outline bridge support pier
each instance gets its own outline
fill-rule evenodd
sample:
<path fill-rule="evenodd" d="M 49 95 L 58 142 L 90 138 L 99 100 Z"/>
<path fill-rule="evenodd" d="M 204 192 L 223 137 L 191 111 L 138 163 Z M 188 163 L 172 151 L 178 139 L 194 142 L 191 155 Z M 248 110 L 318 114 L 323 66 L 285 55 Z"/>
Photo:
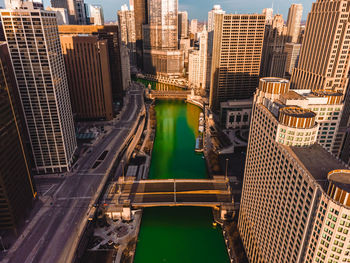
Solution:
<path fill-rule="evenodd" d="M 132 211 L 130 203 L 130 201 L 128 200 L 124 202 L 122 210 L 122 219 L 126 220 L 128 221 L 132 219 L 132 214 L 131 210 Z"/>
<path fill-rule="evenodd" d="M 223 220 L 231 220 L 233 219 L 235 214 L 234 211 L 234 204 L 224 204 L 220 206 L 220 219 Z"/>

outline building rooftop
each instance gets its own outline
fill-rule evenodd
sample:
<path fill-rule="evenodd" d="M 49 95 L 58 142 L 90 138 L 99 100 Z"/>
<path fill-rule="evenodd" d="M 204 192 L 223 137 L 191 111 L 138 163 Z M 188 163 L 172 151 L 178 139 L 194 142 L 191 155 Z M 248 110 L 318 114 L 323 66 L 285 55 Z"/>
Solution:
<path fill-rule="evenodd" d="M 336 170 L 329 173 L 328 178 L 330 182 L 331 180 L 333 184 L 337 187 L 347 192 L 350 192 L 350 170 Z"/>
<path fill-rule="evenodd" d="M 298 159 L 311 174 L 314 178 L 326 192 L 329 184 L 328 181 L 328 172 L 339 169 L 347 169 L 347 167 L 340 161 L 336 159 L 333 155 L 326 151 L 323 147 L 318 144 L 315 144 L 308 147 L 292 147 L 284 146 L 288 149 L 295 154 Z"/>
<path fill-rule="evenodd" d="M 285 107 L 281 109 L 280 108 L 280 112 L 285 114 L 286 115 L 301 118 L 312 118 L 316 117 L 316 114 L 313 112 L 307 109 L 302 108 L 298 107 Z"/>
<path fill-rule="evenodd" d="M 290 81 L 288 80 L 283 78 L 269 77 L 264 77 L 266 78 L 261 78 L 260 81 L 268 82 L 272 82 L 277 83 L 275 82 L 282 83 L 287 83 Z"/>
<path fill-rule="evenodd" d="M 281 95 L 282 98 L 286 100 L 308 100 L 305 97 L 299 94 L 294 91 L 290 91 L 292 90 L 289 91 L 285 94 Z"/>

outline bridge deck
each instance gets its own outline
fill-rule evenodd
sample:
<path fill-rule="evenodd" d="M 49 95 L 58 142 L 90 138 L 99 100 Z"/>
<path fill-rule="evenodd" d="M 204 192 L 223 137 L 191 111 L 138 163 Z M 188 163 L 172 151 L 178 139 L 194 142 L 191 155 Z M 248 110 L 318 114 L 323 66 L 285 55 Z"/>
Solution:
<path fill-rule="evenodd" d="M 232 203 L 232 197 L 229 188 L 225 180 L 178 180 L 146 180 L 130 182 L 127 181 L 120 184 L 120 195 L 118 201 L 120 204 L 127 200 L 134 206 L 139 206 L 174 205 L 181 205 L 190 204 L 194 205 L 203 204 L 207 204 L 204 206 L 216 206 L 222 203 Z"/>

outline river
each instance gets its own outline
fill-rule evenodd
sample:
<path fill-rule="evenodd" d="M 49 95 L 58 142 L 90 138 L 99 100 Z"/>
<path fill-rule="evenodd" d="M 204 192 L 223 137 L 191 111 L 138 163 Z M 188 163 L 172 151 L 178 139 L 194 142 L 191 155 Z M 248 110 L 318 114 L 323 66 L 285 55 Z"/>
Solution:
<path fill-rule="evenodd" d="M 212 226 L 213 220 L 211 208 L 189 207 L 159 207 L 144 209 L 134 263 L 225 263 L 229 261 L 222 233 L 221 228 Z M 177 100 L 165 100 L 156 102 L 157 129 L 150 170 L 150 179 L 183 178 L 207 178 L 204 158 L 194 152 L 195 139 L 198 134 L 198 120 L 201 109 L 196 106 Z"/>

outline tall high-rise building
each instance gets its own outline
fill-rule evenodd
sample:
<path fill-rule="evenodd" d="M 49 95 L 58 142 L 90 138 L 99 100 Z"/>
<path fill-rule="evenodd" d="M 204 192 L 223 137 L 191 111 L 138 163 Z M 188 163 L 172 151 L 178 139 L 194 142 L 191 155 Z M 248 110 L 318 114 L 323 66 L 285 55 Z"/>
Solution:
<path fill-rule="evenodd" d="M 238 227 L 249 262 L 255 263 L 266 262 L 272 263 L 279 262 L 345 262 L 349 260 L 350 230 L 350 201 L 349 197 L 350 181 L 350 171 L 347 167 L 319 145 L 316 142 L 319 125 L 316 119 L 317 114 L 311 110 L 292 104 L 284 104 L 289 100 L 294 100 L 295 93 L 289 91 L 289 84 L 287 80 L 272 78 L 260 79 L 259 88 L 255 94 L 244 178 Z M 329 103 L 338 98 L 327 94 Z"/>
<path fill-rule="evenodd" d="M 90 13 L 89 11 L 90 17 L 90 22 L 94 25 L 103 25 L 104 23 L 104 18 L 103 9 L 101 5 L 89 5 L 89 7 Z"/>
<path fill-rule="evenodd" d="M 178 39 L 187 38 L 188 36 L 188 15 L 187 11 L 179 11 L 178 14 Z"/>
<path fill-rule="evenodd" d="M 337 135 L 337 142 L 335 143 L 339 143 L 339 156 L 342 160 L 350 165 L 350 83 L 349 81 L 345 96 L 344 103 L 344 107 Z"/>
<path fill-rule="evenodd" d="M 32 206 L 32 201 L 36 194 L 31 177 L 30 168 L 30 163 L 26 149 L 24 139 L 24 134 L 25 130 L 22 125 L 22 111 L 15 79 L 7 45 L 3 43 L 0 46 L 0 134 L 0 144 L 1 148 L 0 155 L 0 200 L 1 204 L 0 209 L 0 229 L 15 229 L 18 224 L 24 217 L 28 208 Z"/>
<path fill-rule="evenodd" d="M 265 25 L 265 15 L 257 14 L 243 14 L 239 15 L 231 14 L 215 14 L 215 20 L 214 41 L 211 74 L 210 97 L 210 107 L 215 111 L 219 110 L 220 103 L 230 100 L 237 99 L 243 99 L 250 98 L 255 91 L 258 81 L 260 70 L 261 57 L 263 45 Z"/>
<path fill-rule="evenodd" d="M 282 15 L 276 14 L 273 18 L 271 24 L 266 24 L 265 29 L 265 34 L 263 50 L 261 62 L 261 76 L 266 77 L 284 77 L 285 71 L 286 55 L 284 51 L 284 47 L 286 42 L 286 29 Z"/>
<path fill-rule="evenodd" d="M 214 5 L 211 11 L 208 12 L 208 32 L 214 31 L 215 25 L 215 14 L 225 14 L 225 12 L 221 7 L 220 5 Z"/>
<path fill-rule="evenodd" d="M 178 24 L 178 0 L 148 0 L 148 24 L 143 26 L 143 44 L 144 72 L 156 75 L 157 74 L 168 76 L 178 76 L 183 74 L 183 52 L 178 49 L 178 32 L 177 28 Z"/>
<path fill-rule="evenodd" d="M 136 42 L 137 62 L 137 66 L 142 69 L 143 69 L 143 26 L 147 24 L 148 24 L 148 0 L 130 0 L 130 10 L 134 10 L 135 24 Z"/>
<path fill-rule="evenodd" d="M 298 65 L 300 52 L 301 46 L 301 44 L 295 43 L 286 43 L 284 49 L 284 51 L 286 54 L 285 74 L 286 78 L 287 76 L 290 77 L 291 76 L 294 69 Z"/>
<path fill-rule="evenodd" d="M 0 12 L 15 74 L 30 140 L 36 171 L 40 173 L 60 172 L 69 170 L 73 159 L 73 155 L 77 146 L 76 141 L 72 112 L 66 74 L 58 32 L 57 21 L 55 13 L 38 9 L 7 9 Z"/>
<path fill-rule="evenodd" d="M 190 23 L 190 33 L 193 33 L 191 34 L 196 35 L 198 30 L 198 20 L 196 19 L 192 19 Z"/>
<path fill-rule="evenodd" d="M 85 9 L 84 0 L 51 0 L 51 6 L 54 8 L 65 8 L 68 12 L 69 25 L 70 24 L 86 25 L 86 16 Z"/>
<path fill-rule="evenodd" d="M 133 10 L 128 10 L 128 8 L 126 4 L 121 7 L 121 8 L 122 9 L 117 12 L 118 18 L 118 23 L 121 35 L 121 41 L 123 45 L 127 47 L 129 51 L 130 61 L 130 65 L 135 66 L 137 65 L 136 43 L 135 21 L 134 12 Z"/>
<path fill-rule="evenodd" d="M 271 8 L 264 8 L 262 12 L 262 15 L 263 13 L 266 17 L 266 24 L 268 25 L 272 24 L 273 18 L 273 9 Z"/>
<path fill-rule="evenodd" d="M 301 4 L 292 4 L 289 10 L 287 21 L 287 30 L 288 42 L 296 43 L 298 41 L 300 30 L 301 21 L 302 17 L 303 7 Z"/>
<path fill-rule="evenodd" d="M 215 14 L 225 14 L 225 12 L 221 7 L 220 5 L 214 5 L 211 11 L 208 12 L 208 34 L 207 61 L 207 69 L 206 84 L 206 88 L 208 91 L 210 87 L 211 75 L 212 56 L 213 44 L 214 32 L 215 22 Z"/>
<path fill-rule="evenodd" d="M 191 85 L 205 89 L 206 85 L 207 53 L 208 33 L 205 26 L 204 27 L 203 31 L 199 33 L 199 50 L 193 50 L 189 55 L 189 71 L 188 75 L 190 85 Z"/>
<path fill-rule="evenodd" d="M 58 26 L 60 34 L 86 34 L 99 36 L 98 37 L 99 40 L 107 40 L 109 58 L 109 62 L 112 81 L 112 92 L 114 100 L 122 100 L 124 90 L 128 89 L 130 82 L 130 74 L 129 63 L 125 64 L 125 58 L 128 62 L 130 58 L 126 58 L 123 54 L 122 50 L 119 31 L 118 26 L 114 25 L 95 26 L 91 25 L 81 26 L 67 25 Z"/>
<path fill-rule="evenodd" d="M 86 120 L 97 119 L 102 119 L 109 120 L 113 119 L 113 106 L 112 87 L 107 40 L 99 40 L 97 36 L 90 35 L 60 35 L 63 54 L 67 71 L 68 82 L 70 91 L 73 113 L 76 119 L 82 119 Z"/>
<path fill-rule="evenodd" d="M 46 10 L 49 11 L 54 11 L 56 13 L 57 23 L 58 25 L 62 25 L 69 24 L 69 21 L 67 9 L 63 8 L 57 8 L 47 7 Z"/>
<path fill-rule="evenodd" d="M 311 11 L 308 15 L 306 29 L 300 55 L 298 67 L 295 68 L 291 78 L 291 87 L 298 89 L 329 90 L 344 93 L 348 83 L 348 75 L 350 64 L 350 50 L 349 46 L 350 30 L 350 23 L 349 19 L 350 9 L 350 2 L 343 0 L 317 0 L 317 2 L 313 3 Z"/>

